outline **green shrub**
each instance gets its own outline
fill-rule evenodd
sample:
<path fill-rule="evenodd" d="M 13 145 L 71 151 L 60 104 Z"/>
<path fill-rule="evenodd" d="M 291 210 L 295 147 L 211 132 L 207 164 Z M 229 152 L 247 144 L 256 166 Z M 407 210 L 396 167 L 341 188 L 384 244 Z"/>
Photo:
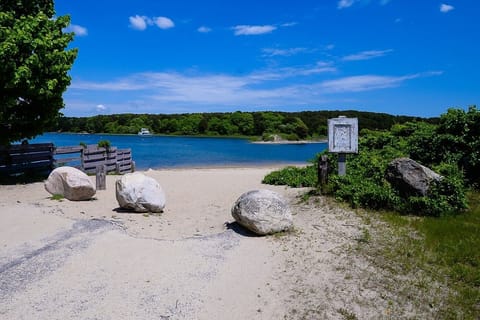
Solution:
<path fill-rule="evenodd" d="M 109 150 L 111 146 L 110 141 L 108 140 L 102 140 L 100 141 L 99 141 L 97 145 L 99 148 L 102 147 L 106 149 L 107 150 Z"/>
<path fill-rule="evenodd" d="M 274 171 L 264 177 L 262 183 L 274 185 L 287 185 L 291 187 L 315 187 L 317 181 L 316 170 L 314 166 L 310 165 L 310 166 L 300 168 L 298 167 L 287 167 L 278 171 Z"/>
<path fill-rule="evenodd" d="M 423 122 L 415 122 L 394 125 L 390 131 L 382 131 L 362 130 L 359 140 L 359 154 L 347 155 L 347 174 L 341 177 L 336 174 L 338 156 L 325 151 L 321 154 L 327 154 L 329 163 L 329 184 L 321 191 L 326 191 L 337 199 L 347 202 L 353 207 L 394 210 L 401 213 L 431 216 L 437 216 L 453 212 L 457 213 L 465 210 L 467 206 L 465 182 L 469 186 L 478 187 L 480 183 L 480 112 L 475 107 L 471 107 L 468 112 L 452 109 L 440 118 L 439 126 Z M 386 168 L 392 160 L 400 157 L 408 157 L 431 168 L 444 177 L 441 181 L 432 183 L 426 197 L 410 197 L 400 195 L 386 180 L 384 176 Z M 289 185 L 295 187 L 316 185 L 316 164 L 305 168 L 288 168 L 274 172 L 264 178 L 264 183 Z"/>

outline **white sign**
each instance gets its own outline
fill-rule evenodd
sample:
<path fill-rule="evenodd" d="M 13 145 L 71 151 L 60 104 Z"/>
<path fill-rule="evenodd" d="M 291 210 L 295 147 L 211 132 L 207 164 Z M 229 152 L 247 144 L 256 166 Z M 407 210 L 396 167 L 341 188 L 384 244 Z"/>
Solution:
<path fill-rule="evenodd" d="M 338 153 L 358 153 L 358 118 L 353 118 L 339 117 L 339 118 L 328 119 L 328 132 L 329 152 Z"/>

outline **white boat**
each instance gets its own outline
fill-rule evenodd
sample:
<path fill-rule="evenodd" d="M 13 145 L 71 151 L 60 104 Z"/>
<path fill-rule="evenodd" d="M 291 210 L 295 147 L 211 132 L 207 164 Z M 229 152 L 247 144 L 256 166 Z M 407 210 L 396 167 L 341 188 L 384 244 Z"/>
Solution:
<path fill-rule="evenodd" d="M 146 128 L 141 128 L 141 129 L 138 133 L 139 136 L 150 136 L 153 134 Z"/>

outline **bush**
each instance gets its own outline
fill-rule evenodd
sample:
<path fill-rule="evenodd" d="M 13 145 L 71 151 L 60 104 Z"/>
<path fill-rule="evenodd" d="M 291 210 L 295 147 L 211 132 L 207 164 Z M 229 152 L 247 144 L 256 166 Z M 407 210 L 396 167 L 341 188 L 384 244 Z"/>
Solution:
<path fill-rule="evenodd" d="M 316 170 L 314 166 L 311 165 L 306 167 L 301 168 L 297 167 L 287 167 L 278 171 L 274 171 L 269 174 L 263 179 L 262 183 L 274 185 L 287 185 L 291 187 L 315 187 L 317 180 Z"/>
<path fill-rule="evenodd" d="M 480 112 L 475 107 L 471 107 L 468 112 L 452 109 L 442 116 L 438 125 L 421 122 L 414 122 L 394 125 L 390 131 L 380 131 L 362 130 L 359 142 L 359 155 L 347 155 L 347 174 L 341 177 L 336 174 L 337 154 L 323 153 L 328 155 L 329 167 L 329 183 L 325 190 L 337 199 L 347 202 L 353 207 L 394 210 L 401 213 L 431 216 L 462 212 L 467 208 L 466 187 L 478 187 L 480 183 Z M 432 183 L 426 197 L 401 196 L 384 178 L 386 167 L 392 160 L 399 157 L 408 157 L 432 169 L 443 176 L 442 180 Z M 316 186 L 316 164 L 305 168 L 287 168 L 272 173 L 265 177 L 263 183 L 288 185 L 293 187 L 306 186 Z"/>
<path fill-rule="evenodd" d="M 106 149 L 108 151 L 110 149 L 111 145 L 109 140 L 103 140 L 99 141 L 97 145 L 99 148 L 102 147 Z"/>

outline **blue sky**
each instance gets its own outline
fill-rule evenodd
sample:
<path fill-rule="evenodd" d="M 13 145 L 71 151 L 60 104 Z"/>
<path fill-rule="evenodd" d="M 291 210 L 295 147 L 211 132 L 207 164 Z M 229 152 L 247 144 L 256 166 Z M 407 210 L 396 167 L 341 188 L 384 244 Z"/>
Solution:
<path fill-rule="evenodd" d="M 80 50 L 71 72 L 72 82 L 64 96 L 66 106 L 62 113 L 68 116 L 86 116 L 117 113 L 182 113 L 274 110 L 278 111 L 331 110 L 351 109 L 404 115 L 438 116 L 451 107 L 466 108 L 470 105 L 480 105 L 480 0 L 418 1 L 395 0 L 237 1 L 206 0 L 202 1 L 104 0 L 56 0 L 57 15 L 70 14 L 72 23 L 68 30 L 76 34 L 73 46 Z"/>

